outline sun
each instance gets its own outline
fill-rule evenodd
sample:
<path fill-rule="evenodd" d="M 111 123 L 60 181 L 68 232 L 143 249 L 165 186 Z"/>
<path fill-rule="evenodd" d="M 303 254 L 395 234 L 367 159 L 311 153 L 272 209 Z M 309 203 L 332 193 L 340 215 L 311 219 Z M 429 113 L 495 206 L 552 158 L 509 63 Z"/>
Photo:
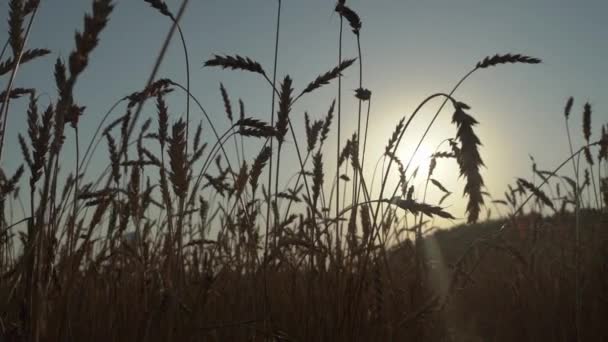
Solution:
<path fill-rule="evenodd" d="M 411 151 L 405 155 L 404 160 L 405 164 L 411 157 L 412 160 L 409 168 L 410 172 L 414 172 L 417 168 L 417 175 L 427 175 L 430 164 L 431 156 L 433 154 L 433 150 L 427 145 L 423 143 L 412 157 L 413 152 L 415 147 L 413 147 Z"/>

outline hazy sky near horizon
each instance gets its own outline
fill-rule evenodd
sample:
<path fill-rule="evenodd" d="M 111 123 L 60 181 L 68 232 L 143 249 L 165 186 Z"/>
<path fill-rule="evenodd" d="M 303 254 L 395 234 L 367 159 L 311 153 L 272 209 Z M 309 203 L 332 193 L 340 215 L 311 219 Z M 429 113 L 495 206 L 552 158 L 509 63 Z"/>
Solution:
<path fill-rule="evenodd" d="M 446 92 L 483 57 L 497 53 L 520 53 L 544 59 L 541 65 L 507 65 L 479 71 L 456 92 L 455 98 L 472 106 L 470 113 L 480 122 L 477 131 L 483 145 L 481 153 L 487 167 L 483 172 L 489 192 L 499 197 L 514 177 L 531 178 L 529 154 L 535 157 L 541 169 L 552 169 L 568 156 L 562 109 L 569 95 L 575 98 L 571 124 L 577 146 L 581 144 L 582 106 L 588 100 L 593 106 L 593 135 L 598 138 L 600 124 L 608 123 L 608 20 L 608 1 L 522 0 L 500 1 L 463 0 L 350 0 L 346 2 L 362 18 L 363 84 L 373 92 L 366 174 L 370 174 L 399 118 L 410 114 L 425 97 L 436 92 Z M 277 0 L 191 0 L 182 21 L 191 63 L 191 88 L 220 129 L 227 126 L 219 91 L 220 80 L 227 87 L 236 109 L 238 98 L 242 98 L 250 114 L 264 120 L 269 120 L 271 90 L 263 79 L 252 74 L 201 67 L 213 53 L 248 56 L 260 62 L 269 73 L 272 65 L 277 6 Z M 75 100 L 88 108 L 81 120 L 81 137 L 89 138 L 104 114 L 116 100 L 144 86 L 170 24 L 143 0 L 115 1 L 115 9 L 86 70 L 76 85 Z M 296 92 L 317 76 L 336 66 L 339 17 L 333 10 L 335 2 L 327 0 L 283 0 L 278 68 L 278 80 L 289 74 L 293 79 Z M 46 1 L 42 0 L 27 47 L 45 47 L 52 50 L 51 56 L 27 64 L 19 71 L 15 86 L 37 88 L 54 99 L 53 65 L 56 57 L 67 58 L 74 45 L 74 31 L 82 30 L 84 13 L 91 10 L 91 1 L 77 0 Z M 337 89 L 336 82 L 303 99 L 294 107 L 291 116 L 300 139 L 304 139 L 304 110 L 315 120 L 324 117 Z M 1 163 L 3 168 L 13 170 L 21 160 L 16 133 L 26 134 L 25 100 L 19 100 L 11 107 L 6 154 Z M 352 93 L 358 86 L 358 69 L 354 66 L 343 74 L 343 138 L 350 137 L 356 126 L 357 108 Z M 456 217 L 464 217 L 464 202 L 461 198 L 463 183 L 454 164 L 440 162 L 437 178 L 454 192 L 449 209 Z M 185 65 L 182 50 L 176 35 L 157 77 L 168 77 L 185 84 Z M 426 144 L 426 150 L 432 150 L 442 140 L 456 135 L 450 122 L 452 110 L 446 107 Z M 418 139 L 440 102 L 432 102 L 425 109 L 406 139 L 400 159 L 407 160 L 407 152 Z M 169 97 L 174 120 L 185 112 L 183 93 L 176 92 Z M 343 56 L 356 57 L 356 42 L 352 33 L 345 29 Z M 107 165 L 107 148 L 101 144 L 94 161 L 95 171 Z M 326 164 L 331 168 L 336 139 L 333 134 L 326 148 Z M 297 165 L 293 145 L 288 144 L 286 165 Z M 67 170 L 73 165 L 72 153 L 66 152 L 63 160 Z M 194 107 L 190 116 L 194 125 L 203 119 Z M 250 148 L 250 161 L 254 158 L 260 142 L 255 140 Z M 167 0 L 169 7 L 176 13 L 181 1 Z M 155 118 L 153 107 L 146 107 L 143 116 Z M 0 10 L 6 18 L 9 6 L 3 1 Z M 205 123 L 206 138 L 213 143 L 211 131 Z M 67 152 L 73 136 L 68 129 Z M 122 106 L 114 114 L 114 118 L 125 112 Z M 285 174 L 285 180 L 298 169 L 294 168 Z M 40 102 L 45 105 L 50 98 L 42 96 Z"/>

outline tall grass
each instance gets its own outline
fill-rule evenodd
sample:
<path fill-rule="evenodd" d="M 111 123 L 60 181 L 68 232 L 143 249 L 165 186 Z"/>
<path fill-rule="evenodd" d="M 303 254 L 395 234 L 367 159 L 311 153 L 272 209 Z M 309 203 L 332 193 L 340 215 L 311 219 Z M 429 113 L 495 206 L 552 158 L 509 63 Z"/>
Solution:
<path fill-rule="evenodd" d="M 593 304 L 607 288 L 604 265 L 594 257 L 605 252 L 608 241 L 602 228 L 608 203 L 607 153 L 608 139 L 604 125 L 599 139 L 591 139 L 591 106 L 584 106 L 584 145 L 576 152 L 570 139 L 569 159 L 554 171 L 534 170 L 543 182 L 539 184 L 520 178 L 503 199 L 492 199 L 484 190 L 483 165 L 472 107 L 456 99 L 455 92 L 472 74 L 505 64 L 538 64 L 540 59 L 518 54 L 501 54 L 483 58 L 448 92 L 429 95 L 411 114 L 402 118 L 388 138 L 379 180 L 364 178 L 371 157 L 366 156 L 372 92 L 363 86 L 364 61 L 361 46 L 362 18 L 342 0 L 334 7 L 339 16 L 338 62 L 307 83 L 277 74 L 282 2 L 278 1 L 274 53 L 271 76 L 255 58 L 237 54 L 214 55 L 203 63 L 206 68 L 223 68 L 258 78 L 271 93 L 271 113 L 266 117 L 252 117 L 239 99 L 238 119 L 228 90 L 220 83 L 220 95 L 229 128 L 214 121 L 190 87 L 191 74 L 187 41 L 179 23 L 189 1 L 183 1 L 177 15 L 161 0 L 144 0 L 172 25 L 145 86 L 123 97 L 109 110 L 82 154 L 79 123 L 87 118 L 86 106 L 78 101 L 76 91 L 98 44 L 104 44 L 103 33 L 115 8 L 111 0 L 94 0 L 67 61 L 57 58 L 53 72 L 58 92 L 46 108 L 39 108 L 37 89 L 13 87 L 19 68 L 49 54 L 49 50 L 25 47 L 39 1 L 10 0 L 8 38 L 0 63 L 0 75 L 10 74 L 2 98 L 0 142 L 5 140 L 11 101 L 27 101 L 27 132 L 17 137 L 24 165 L 12 171 L 0 169 L 0 336 L 8 340 L 214 340 L 458 340 L 480 338 L 503 340 L 607 336 L 599 318 L 606 307 Z M 468 223 L 476 224 L 486 203 L 508 207 L 509 215 L 484 230 L 485 239 L 465 241 L 471 245 L 446 258 L 453 264 L 441 266 L 441 273 L 432 266 L 439 261 L 431 244 L 438 240 L 444 251 L 466 244 L 442 240 L 446 233 L 427 234 L 435 217 L 453 219 L 442 203 L 452 192 L 432 176 L 440 158 L 456 159 L 464 185 Z M 447 105 L 453 109 L 454 136 L 444 136 L 450 150 L 435 150 L 422 198 L 415 198 L 412 159 Z M 305 114 L 305 140 L 298 140 L 292 121 L 300 100 L 331 84 L 337 85 L 337 95 L 321 120 Z M 179 32 L 186 73 L 186 85 L 156 75 L 175 31 Z M 357 62 L 360 71 L 353 100 L 358 103 L 356 132 L 342 132 L 343 109 L 343 77 Z M 418 142 L 404 139 L 425 106 L 438 98 L 443 101 Z M 96 178 L 87 170 L 96 149 L 105 142 L 109 166 Z M 343 34 L 344 20 L 351 27 L 359 55 L 351 59 L 342 55 L 343 40 L 354 38 Z M 548 304 L 562 326 L 553 332 L 546 328 L 552 321 L 544 318 L 534 322 L 540 306 Z M 76 147 L 74 169 L 59 166 L 67 145 Z M 185 96 L 186 110 L 183 119 L 172 111 L 174 94 Z M 398 158 L 396 151 L 406 142 L 417 146 L 407 163 Z M 444 195 L 439 204 L 425 201 L 429 183 Z M 546 195 L 551 182 L 571 186 L 568 194 Z M 578 156 L 584 155 L 589 169 L 588 182 L 580 180 Z M 280 158 L 288 151 L 297 155 L 297 167 L 286 167 Z M 145 102 L 154 101 L 155 115 L 139 119 Z M 191 131 L 191 115 L 199 111 L 207 121 Z M 572 160 L 576 179 L 558 174 Z M 15 216 L 14 203 L 28 202 L 22 218 Z M 337 151 L 326 151 L 335 131 Z M 259 149 L 247 156 L 244 142 Z M 288 175 L 296 179 L 293 185 L 280 183 Z M 107 124 L 109 116 L 120 109 L 123 113 Z M 567 123 L 573 103 L 569 100 L 565 110 Z M 582 201 L 585 190 L 595 201 Z M 542 218 L 548 207 L 554 216 Z M 392 195 L 388 186 L 398 180 Z M 573 312 L 576 325 L 568 324 Z M 10 46 L 13 56 L 3 56 Z M 573 245 L 571 225 L 576 227 Z M 202 135 L 207 126 L 213 134 Z"/>

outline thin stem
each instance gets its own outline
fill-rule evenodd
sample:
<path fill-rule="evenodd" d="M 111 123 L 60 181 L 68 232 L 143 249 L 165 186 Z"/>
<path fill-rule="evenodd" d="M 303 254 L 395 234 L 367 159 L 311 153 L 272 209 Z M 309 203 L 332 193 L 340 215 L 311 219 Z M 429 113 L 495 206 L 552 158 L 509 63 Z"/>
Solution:
<path fill-rule="evenodd" d="M 279 0 L 277 10 L 277 18 L 275 34 L 274 60 L 273 65 L 273 78 L 271 82 L 272 90 L 271 115 L 271 126 L 274 127 L 275 109 L 275 100 L 278 93 L 276 86 L 276 82 L 278 59 L 278 49 L 280 30 L 281 0 Z M 265 236 L 264 259 L 266 261 L 268 244 L 268 237 L 270 221 L 272 191 L 273 149 L 274 138 L 270 137 L 270 150 L 271 152 L 268 165 L 268 179 L 267 184 L 269 200 L 267 203 Z M 266 277 L 264 276 L 265 290 L 265 297 L 267 300 L 267 290 Z M 270 81 L 266 75 L 264 75 L 269 82 Z"/>
<path fill-rule="evenodd" d="M 363 79 L 363 69 L 362 54 L 361 47 L 360 36 L 358 33 L 356 36 L 358 50 L 359 72 L 359 89 L 362 89 Z M 360 155 L 360 147 L 361 125 L 362 99 L 358 98 L 358 116 L 357 139 L 357 155 Z M 356 203 L 358 200 L 359 193 L 358 178 L 358 173 L 354 172 L 354 176 L 352 200 Z M 362 168 L 364 164 L 362 162 L 361 166 Z"/>
<path fill-rule="evenodd" d="M 339 191 L 340 189 L 340 168 L 338 164 L 340 153 L 341 131 L 341 99 L 342 77 L 341 72 L 338 76 L 338 92 L 337 107 L 338 105 L 337 114 L 337 135 L 336 152 L 337 150 L 336 159 L 336 220 L 338 219 L 340 211 Z M 338 65 L 342 64 L 342 47 L 343 25 L 343 17 L 340 15 L 339 39 L 338 56 Z M 336 248 L 340 248 L 341 230 L 341 226 L 338 222 L 337 225 Z"/>
<path fill-rule="evenodd" d="M 365 164 L 365 160 L 366 148 L 368 132 L 369 120 L 371 105 L 371 98 L 366 102 L 368 102 L 368 106 L 367 110 L 365 126 L 364 139 L 362 155 L 361 160 L 361 165 L 362 169 Z M 357 196 L 359 196 L 359 194 L 361 187 L 358 187 L 357 192 Z M 373 188 L 373 177 L 372 179 L 371 185 Z"/>
<path fill-rule="evenodd" d="M 178 23 L 185 12 L 189 0 L 183 0 L 177 16 L 173 21 L 173 24 L 166 37 L 163 43 L 161 50 L 158 55 L 155 62 L 153 69 L 149 76 L 144 89 L 147 89 L 153 82 L 165 56 L 169 45 L 175 32 L 178 27 Z M 139 102 L 132 120 L 127 130 L 127 134 L 126 141 L 128 141 L 133 132 L 134 129 L 142 110 L 145 101 Z M 189 91 L 186 92 L 190 93 Z"/>
<path fill-rule="evenodd" d="M 79 185 L 80 163 L 79 164 L 80 157 L 79 138 L 78 129 L 78 125 L 74 126 L 76 149 L 76 159 L 75 168 L 74 189 L 73 204 L 72 223 L 71 227 L 73 230 L 76 223 L 77 208 Z M 68 239 L 73 242 L 73 236 Z M 72 248 L 72 245 L 67 247 Z"/>
<path fill-rule="evenodd" d="M 270 309 L 267 274 L 266 269 L 268 253 L 269 229 L 272 193 L 272 170 L 273 154 L 272 156 L 274 138 L 270 137 L 270 151 L 268 178 L 267 184 L 269 200 L 267 204 L 264 250 L 264 265 L 263 269 L 264 289 L 264 305 L 263 309 L 264 315 L 264 328 L 267 330 Z M 271 124 L 274 128 L 274 116 L 276 92 L 276 82 L 278 59 L 279 36 L 280 32 L 280 22 L 282 1 L 278 0 L 277 16 L 274 53 L 272 90 L 271 117 Z"/>
<path fill-rule="evenodd" d="M 190 67 L 187 46 L 182 29 L 178 22 L 175 21 L 183 48 L 186 66 L 186 88 L 188 93 L 190 93 Z M 190 117 L 190 96 L 186 95 L 186 142 L 188 142 L 189 133 Z M 188 143 L 186 143 L 185 154 L 188 155 Z"/>

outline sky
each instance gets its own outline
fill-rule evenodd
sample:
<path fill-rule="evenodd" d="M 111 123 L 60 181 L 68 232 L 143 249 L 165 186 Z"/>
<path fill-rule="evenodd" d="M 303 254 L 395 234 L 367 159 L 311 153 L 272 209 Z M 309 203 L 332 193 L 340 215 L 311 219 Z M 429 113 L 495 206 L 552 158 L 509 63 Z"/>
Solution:
<path fill-rule="evenodd" d="M 399 118 L 410 114 L 425 97 L 437 92 L 446 92 L 483 57 L 497 53 L 520 53 L 543 59 L 540 65 L 506 65 L 477 72 L 455 94 L 456 99 L 472 106 L 470 113 L 480 122 L 477 131 L 483 145 L 481 151 L 486 167 L 483 172 L 488 191 L 498 198 L 515 177 L 532 178 L 529 155 L 534 156 L 541 169 L 552 169 L 569 156 L 563 120 L 563 107 L 569 95 L 575 98 L 571 124 L 576 145 L 581 145 L 582 107 L 587 100 L 593 107 L 593 135 L 598 138 L 600 124 L 608 122 L 608 65 L 608 22 L 604 19 L 608 9 L 607 1 L 519 0 L 503 1 L 458 0 L 350 0 L 346 2 L 362 19 L 363 85 L 372 91 L 368 154 L 371 161 L 364 171 L 369 178 Z M 220 81 L 227 87 L 235 107 L 237 98 L 242 98 L 249 114 L 259 119 L 270 120 L 271 90 L 263 79 L 253 74 L 201 67 L 214 54 L 243 55 L 260 62 L 268 72 L 272 70 L 277 9 L 277 0 L 191 0 L 181 23 L 187 41 L 191 67 L 191 88 L 221 131 L 228 127 L 219 90 Z M 81 137 L 90 137 L 104 114 L 116 100 L 144 86 L 171 23 L 142 1 L 115 1 L 115 9 L 86 70 L 79 80 L 75 94 L 77 102 L 87 106 L 80 128 Z M 320 74 L 337 64 L 339 16 L 333 12 L 334 2 L 327 0 L 283 0 L 282 5 L 277 77 L 281 79 L 288 74 L 293 78 L 296 92 Z M 15 86 L 38 88 L 42 104 L 57 98 L 52 73 L 55 59 L 68 57 L 74 45 L 74 31 L 82 29 L 84 13 L 90 11 L 91 2 L 83 0 L 42 1 L 27 46 L 50 48 L 52 55 L 24 65 L 17 75 Z M 323 118 L 337 93 L 336 82 L 298 101 L 291 114 L 299 139 L 304 139 L 303 123 L 305 110 L 314 120 Z M 25 101 L 21 100 L 11 106 L 6 155 L 0 163 L 4 169 L 13 170 L 21 160 L 16 134 L 26 132 Z M 435 177 L 455 193 L 445 204 L 458 219 L 464 217 L 463 181 L 459 179 L 456 164 L 440 162 Z M 349 137 L 356 127 L 357 103 L 352 95 L 358 84 L 358 69 L 354 67 L 345 72 L 343 80 L 342 137 Z M 185 64 L 182 48 L 175 38 L 157 75 L 185 83 Z M 423 110 L 406 137 L 398 156 L 405 161 L 440 102 L 431 102 Z M 455 136 L 449 107 L 440 116 L 422 150 L 431 152 L 441 140 Z M 184 94 L 175 92 L 169 100 L 173 120 L 185 113 Z M 352 33 L 345 29 L 343 57 L 357 57 L 356 42 Z M 94 158 L 93 171 L 103 169 L 108 159 L 103 145 Z M 326 147 L 326 165 L 330 168 L 337 138 L 333 133 Z M 293 147 L 289 138 L 284 165 L 297 165 Z M 258 140 L 247 145 L 251 161 L 261 145 Z M 73 153 L 64 153 L 62 164 L 73 165 Z M 176 13 L 181 1 L 167 0 L 170 9 Z M 197 124 L 203 117 L 193 108 L 192 125 Z M 145 107 L 144 117 L 155 117 L 153 107 Z M 210 129 L 205 124 L 204 135 L 213 142 Z M 0 10 L 5 17 L 9 6 L 3 1 Z M 285 175 L 284 182 L 296 171 L 295 167 Z M 124 107 L 112 114 L 114 118 L 123 113 Z M 437 201 L 433 194 L 428 201 Z"/>

